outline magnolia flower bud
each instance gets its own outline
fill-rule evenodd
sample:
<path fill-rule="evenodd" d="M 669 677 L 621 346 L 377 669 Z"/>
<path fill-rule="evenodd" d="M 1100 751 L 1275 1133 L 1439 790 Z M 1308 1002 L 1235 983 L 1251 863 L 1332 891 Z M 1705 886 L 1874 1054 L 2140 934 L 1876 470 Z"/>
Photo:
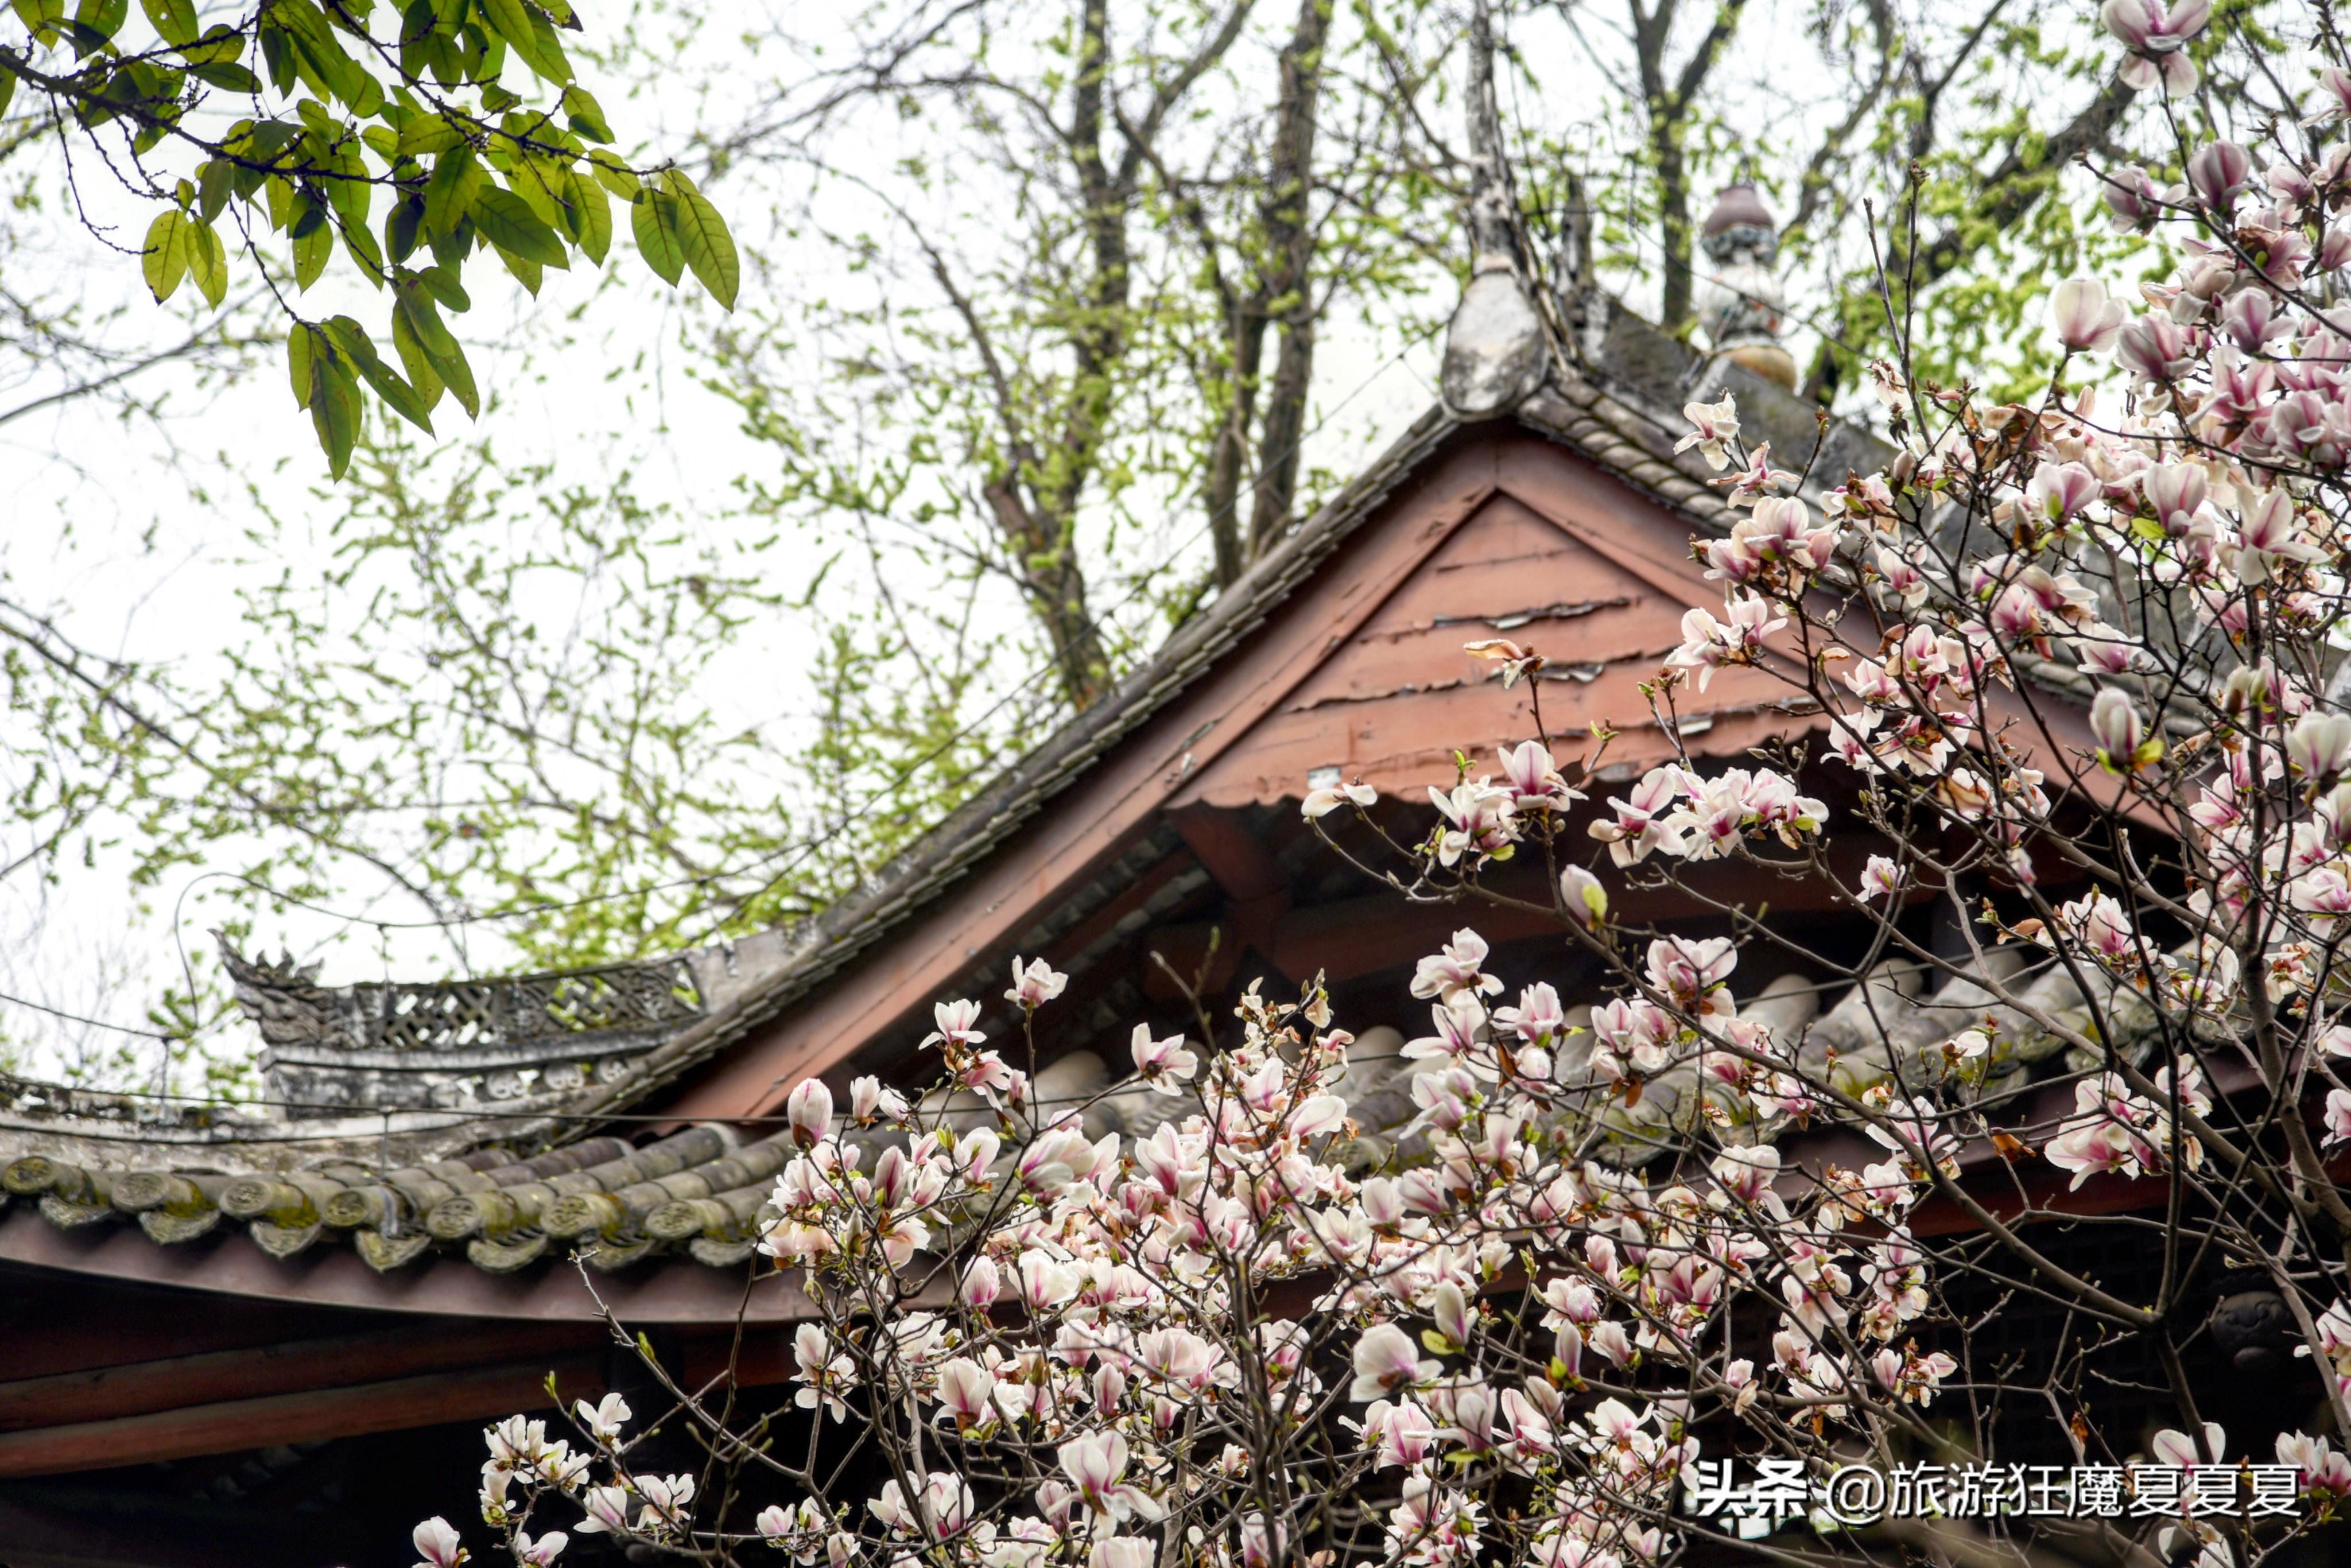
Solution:
<path fill-rule="evenodd" d="M 2119 689 L 2109 687 L 2101 689 L 2092 706 L 2089 722 L 2098 747 L 2098 761 L 2106 770 L 2122 775 L 2136 772 L 2161 756 L 2162 742 L 2147 737 L 2144 722 L 2137 708 Z"/>
<path fill-rule="evenodd" d="M 1562 873 L 1561 878 L 1562 897 L 1569 916 L 1583 925 L 1594 925 L 1605 921 L 1609 901 L 1604 886 L 1593 873 L 1580 866 L 1570 865 Z"/>
<path fill-rule="evenodd" d="M 833 1106 L 831 1092 L 820 1080 L 811 1079 L 805 1081 L 793 1091 L 788 1101 L 787 1111 L 789 1124 L 796 1143 L 804 1147 L 813 1146 L 829 1135 Z"/>
<path fill-rule="evenodd" d="M 2234 198 L 2251 183 L 2253 169 L 2250 154 L 2241 146 L 2225 141 L 2213 142 L 2191 156 L 2188 167 L 2189 181 L 2199 200 L 2210 208 L 2225 211 L 2233 202 Z"/>

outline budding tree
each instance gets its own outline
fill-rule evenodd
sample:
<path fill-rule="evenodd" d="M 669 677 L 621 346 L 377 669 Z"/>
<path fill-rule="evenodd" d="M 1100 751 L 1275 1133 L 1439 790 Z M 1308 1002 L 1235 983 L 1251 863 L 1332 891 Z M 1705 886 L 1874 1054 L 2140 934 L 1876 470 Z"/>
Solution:
<path fill-rule="evenodd" d="M 728 1562 L 772 1546 L 805 1565 L 1510 1564 L 1620 1568 L 1675 1559 L 1709 1531 L 1683 1505 L 1704 1465 L 1767 1458 L 1801 1481 L 1799 1516 L 1742 1549 L 1764 1560 L 2253 1564 L 2295 1548 L 2351 1494 L 2351 1205 L 2336 1182 L 2351 1132 L 2351 982 L 2336 968 L 2351 915 L 2351 722 L 2337 680 L 2351 528 L 2351 318 L 2338 303 L 2351 252 L 2351 75 L 2323 73 L 2309 120 L 2255 148 L 2182 134 L 2179 183 L 2128 167 L 2099 170 L 2114 221 L 2169 240 L 2179 267 L 2135 309 L 2087 279 L 2057 289 L 2049 319 L 2064 357 L 2037 401 L 2000 406 L 1879 365 L 1896 460 L 1824 496 L 1741 442 L 1734 402 L 1692 406 L 1688 439 L 1744 517 L 1699 552 L 1724 591 L 1647 686 L 1663 735 L 1727 667 L 1777 683 L 1811 728 L 1739 768 L 1684 754 L 1608 796 L 1593 779 L 1613 737 L 1540 735 L 1436 791 L 1433 818 L 1346 783 L 1305 797 L 1332 846 L 1415 897 L 1459 900 L 1464 927 L 1413 978 L 1431 1031 L 1406 1045 L 1412 1119 L 1371 1157 L 1350 1118 L 1373 1068 L 1317 985 L 1279 1003 L 1251 988 L 1226 1040 L 1134 1034 L 1126 1102 L 1165 1093 L 1177 1108 L 1145 1136 L 1087 1135 L 1087 1106 L 1047 1103 L 960 1000 L 937 1009 L 938 1092 L 802 1085 L 762 1249 L 807 1281 L 792 1406 L 747 1421 L 714 1389 L 667 1384 L 660 1424 L 699 1441 L 691 1473 L 648 1471 L 619 1404 L 578 1405 L 569 1439 L 517 1418 L 493 1430 L 481 1511 L 517 1562 L 546 1563 L 581 1531 Z M 2020 1492 L 1851 1519 L 1807 1489 L 1846 1468 L 1943 1464 L 1993 1486 L 2052 1458 L 2076 1470 L 2068 1508 L 2037 1509 Z M 1705 936 L 1630 925 L 1628 886 L 1708 898 L 1723 862 L 1833 890 L 1841 946 L 1729 902 Z M 1538 858 L 1572 988 L 1510 976 L 1476 933 L 1478 904 L 1517 897 Z M 2106 15 L 2135 84 L 2189 94 L 2200 10 L 2114 0 Z M 1809 1028 L 1758 1001 L 1740 973 L 1785 958 L 1847 998 Z M 1026 1028 L 1062 977 L 1017 964 L 1007 1003 Z M 1510 681 L 1540 674 L 1540 650 L 1498 640 L 1471 645 Z M 2267 1366 L 2266 1406 L 2198 1374 Z M 444 1568 L 463 1550 L 438 1519 L 417 1542 Z M 2139 1259 L 2128 1288 L 2094 1260 L 2111 1242 Z M 2006 1362 L 1986 1348 L 2008 1322 L 2034 1342 Z"/>

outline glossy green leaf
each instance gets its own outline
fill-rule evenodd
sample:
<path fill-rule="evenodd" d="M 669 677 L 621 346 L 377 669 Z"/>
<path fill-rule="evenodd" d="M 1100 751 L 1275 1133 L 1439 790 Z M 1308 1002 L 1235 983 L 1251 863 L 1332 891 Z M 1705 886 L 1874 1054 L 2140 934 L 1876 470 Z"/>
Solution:
<path fill-rule="evenodd" d="M 142 11 L 163 41 L 176 47 L 183 47 L 197 41 L 199 35 L 198 19 L 191 0 L 141 0 Z"/>
<path fill-rule="evenodd" d="M 429 236 L 444 236 L 454 232 L 455 225 L 468 215 L 486 180 L 471 147 L 461 144 L 440 155 L 425 188 L 424 230 Z"/>
<path fill-rule="evenodd" d="M 609 142 L 614 140 L 609 121 L 597 99 L 586 89 L 575 85 L 567 89 L 562 96 L 561 104 L 571 130 L 595 141 Z"/>
<path fill-rule="evenodd" d="M 433 429 L 423 400 L 409 383 L 384 365 L 361 324 L 348 316 L 336 316 L 328 325 L 329 334 L 349 363 L 388 406 L 431 434 Z"/>
<path fill-rule="evenodd" d="M 313 329 L 308 323 L 298 321 L 290 329 L 287 337 L 287 348 L 289 377 L 298 408 L 308 408 L 312 388 L 310 363 L 313 354 Z"/>
<path fill-rule="evenodd" d="M 566 170 L 563 193 L 569 230 L 582 251 L 601 267 L 610 249 L 613 223 L 609 196 L 598 182 L 573 170 Z"/>
<path fill-rule="evenodd" d="M 642 188 L 638 176 L 623 165 L 617 156 L 602 149 L 595 149 L 588 154 L 588 161 L 596 182 L 611 193 L 625 200 L 633 201 Z"/>
<path fill-rule="evenodd" d="M 740 264 L 737 250 L 721 215 L 684 173 L 673 169 L 663 173 L 663 183 L 677 202 L 676 233 L 685 261 L 705 287 L 725 309 L 732 310 L 740 283 Z"/>
<path fill-rule="evenodd" d="M 225 160 L 209 160 L 200 170 L 197 182 L 197 209 L 207 223 L 217 219 L 223 210 L 233 189 L 234 166 Z"/>
<path fill-rule="evenodd" d="M 461 313 L 471 309 L 470 300 L 455 268 L 438 266 L 423 269 L 417 274 L 418 280 L 442 307 Z"/>
<path fill-rule="evenodd" d="M 400 155 L 419 158 L 442 154 L 462 144 L 464 138 L 458 130 L 438 115 L 426 113 L 415 116 L 398 132 L 397 150 Z"/>
<path fill-rule="evenodd" d="M 321 222 L 296 237 L 293 247 L 296 282 L 298 288 L 306 291 L 321 276 L 333 250 L 335 229 L 331 224 Z"/>
<path fill-rule="evenodd" d="M 158 302 L 168 300 L 188 270 L 188 219 L 175 208 L 161 214 L 150 227 L 142 249 L 142 275 Z"/>
<path fill-rule="evenodd" d="M 44 45 L 54 43 L 65 18 L 65 0 L 13 0 L 13 8 L 22 24 Z"/>
<path fill-rule="evenodd" d="M 445 393 L 445 385 L 433 361 L 417 339 L 407 310 L 396 306 L 392 317 L 392 334 L 395 350 L 402 363 L 409 382 L 428 414 Z"/>
<path fill-rule="evenodd" d="M 358 430 L 361 412 L 356 379 L 331 351 L 313 351 L 310 361 L 311 391 L 308 404 L 316 433 L 328 457 L 330 475 L 339 479 L 345 473 Z"/>
<path fill-rule="evenodd" d="M 640 190 L 632 204 L 632 229 L 641 255 L 658 277 L 674 286 L 682 275 L 686 262 L 678 233 L 678 204 L 674 196 L 665 191 L 646 187 Z"/>
<path fill-rule="evenodd" d="M 486 184 L 476 196 L 471 213 L 477 229 L 497 248 L 514 257 L 563 269 L 568 267 L 568 256 L 562 242 L 551 227 L 538 218 L 520 196 L 502 187 Z"/>
<path fill-rule="evenodd" d="M 77 53 L 84 57 L 110 43 L 120 30 L 128 16 L 129 0 L 80 0 L 69 27 Z"/>
<path fill-rule="evenodd" d="M 225 248 L 218 234 L 209 222 L 199 221 L 183 225 L 187 230 L 187 264 L 190 277 L 209 304 L 216 307 L 222 303 L 226 292 L 228 275 Z"/>
<path fill-rule="evenodd" d="M 513 277 L 535 298 L 539 294 L 543 277 L 543 267 L 539 262 L 517 256 L 501 248 L 496 254 Z"/>
<path fill-rule="evenodd" d="M 261 82 L 255 73 L 245 66 L 234 63 L 195 63 L 189 67 L 191 74 L 209 85 L 230 92 L 255 93 L 260 91 Z"/>

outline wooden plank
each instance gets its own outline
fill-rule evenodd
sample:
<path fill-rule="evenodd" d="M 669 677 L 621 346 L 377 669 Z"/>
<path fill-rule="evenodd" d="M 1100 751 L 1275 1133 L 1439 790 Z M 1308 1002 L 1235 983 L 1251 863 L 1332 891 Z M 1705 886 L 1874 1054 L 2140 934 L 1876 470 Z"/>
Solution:
<path fill-rule="evenodd" d="M 142 1361 L 124 1365 L 0 1382 L 0 1432 L 115 1418 L 235 1398 L 241 1399 L 441 1371 L 535 1354 L 555 1354 L 591 1348 L 610 1336 L 600 1325 L 490 1322 L 414 1325 L 361 1334 L 313 1339 Z"/>

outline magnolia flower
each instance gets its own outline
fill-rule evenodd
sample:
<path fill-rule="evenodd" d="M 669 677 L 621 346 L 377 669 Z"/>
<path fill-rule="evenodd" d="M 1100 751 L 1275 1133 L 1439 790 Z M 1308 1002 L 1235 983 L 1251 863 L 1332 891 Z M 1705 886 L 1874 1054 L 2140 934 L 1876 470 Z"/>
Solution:
<path fill-rule="evenodd" d="M 788 1101 L 787 1109 L 789 1126 L 795 1142 L 803 1148 L 814 1146 L 830 1136 L 833 1104 L 831 1090 L 820 1080 L 810 1079 L 802 1082 L 792 1092 Z"/>
<path fill-rule="evenodd" d="M 2051 326 L 2061 344 L 2072 351 L 2104 352 L 2111 350 L 2120 334 L 2126 315 L 2120 304 L 2109 300 L 2104 285 L 2095 279 L 2076 278 L 2059 284 L 2052 293 L 2049 309 Z"/>
<path fill-rule="evenodd" d="M 1326 786 L 1311 790 L 1302 802 L 1301 814 L 1309 821 L 1318 819 L 1335 810 L 1343 803 L 1352 803 L 1359 808 L 1368 808 L 1376 802 L 1377 795 L 1374 788 L 1358 780 L 1348 784 Z"/>
<path fill-rule="evenodd" d="M 1006 998 L 1029 1012 L 1061 994 L 1067 983 L 1067 976 L 1055 971 L 1041 958 L 1032 961 L 1025 967 L 1017 955 L 1012 961 L 1013 986 L 1005 993 Z"/>
<path fill-rule="evenodd" d="M 588 1490 L 579 1500 L 586 1516 L 577 1528 L 583 1534 L 604 1533 L 627 1534 L 630 1528 L 627 1515 L 629 1492 L 622 1486 L 609 1485 Z"/>
<path fill-rule="evenodd" d="M 2202 1423 L 2199 1440 L 2176 1429 L 2166 1429 L 2157 1432 L 2149 1441 L 2150 1451 L 2161 1463 L 2191 1469 L 2202 1465 L 2218 1465 L 2222 1462 L 2225 1448 L 2225 1431 L 2217 1422 Z"/>
<path fill-rule="evenodd" d="M 1154 1542 L 1145 1538 L 1128 1536 L 1112 1536 L 1094 1542 L 1089 1551 L 1088 1568 L 1152 1568 L 1157 1558 L 1158 1549 Z"/>
<path fill-rule="evenodd" d="M 941 1364 L 937 1372 L 937 1389 L 942 1416 L 952 1417 L 959 1430 L 967 1430 L 993 1417 L 996 1377 L 985 1367 L 967 1357 L 957 1356 Z"/>
<path fill-rule="evenodd" d="M 934 1014 L 936 1030 L 921 1042 L 925 1049 L 935 1044 L 956 1048 L 978 1045 L 988 1037 L 974 1029 L 980 1012 L 979 1003 L 969 998 L 934 1004 Z"/>
<path fill-rule="evenodd" d="M 1076 1490 L 1078 1499 L 1093 1515 L 1117 1522 L 1136 1516 L 1154 1521 L 1165 1516 L 1165 1510 L 1155 1498 L 1123 1479 L 1130 1461 L 1125 1439 L 1115 1430 L 1079 1437 L 1061 1446 L 1057 1452 L 1061 1466 Z"/>
<path fill-rule="evenodd" d="M 569 1536 L 563 1531 L 549 1531 L 534 1539 L 528 1532 L 518 1534 L 515 1545 L 515 1553 L 518 1563 L 533 1568 L 548 1568 L 568 1545 Z"/>
<path fill-rule="evenodd" d="M 2288 733 L 2285 743 L 2286 758 L 2295 771 L 2314 780 L 2341 773 L 2351 759 L 2351 715 L 2314 713 L 2302 717 Z"/>
<path fill-rule="evenodd" d="M 2124 84 L 2140 91 L 2161 84 L 2167 96 L 2177 98 L 2192 91 L 2199 78 L 2197 68 L 2184 54 L 2185 46 L 2209 22 L 2212 0 L 2179 0 L 2167 11 L 2158 0 L 2107 0 L 2100 15 L 2109 32 L 2133 52 L 2118 73 Z"/>
<path fill-rule="evenodd" d="M 1443 1370 L 1440 1361 L 1420 1358 L 1417 1346 L 1403 1329 L 1392 1323 L 1378 1323 L 1364 1332 L 1353 1354 L 1353 1379 L 1349 1396 L 1352 1402 L 1368 1401 L 1432 1379 Z"/>
<path fill-rule="evenodd" d="M 632 1413 L 624 1397 L 619 1392 L 607 1392 L 592 1408 L 583 1400 L 575 1402 L 575 1412 L 583 1427 L 600 1443 L 610 1445 L 619 1440 L 623 1424 L 632 1418 Z"/>
<path fill-rule="evenodd" d="M 455 1568 L 467 1561 L 468 1555 L 456 1531 L 443 1517 L 435 1516 L 418 1524 L 413 1531 L 413 1542 L 423 1561 L 417 1568 Z"/>
<path fill-rule="evenodd" d="M 1488 946 L 1473 928 L 1458 929 L 1441 954 L 1423 956 L 1418 962 L 1410 994 L 1419 999 L 1435 998 L 1450 1005 L 1458 997 L 1500 994 L 1504 985 L 1499 977 L 1483 973 L 1480 967 L 1488 953 Z"/>
<path fill-rule="evenodd" d="M 1683 413 L 1694 429 L 1677 442 L 1674 449 L 1677 454 L 1696 447 L 1715 472 L 1722 472 L 1731 462 L 1725 444 L 1739 434 L 1735 399 L 1728 393 L 1716 404 L 1692 402 L 1686 404 Z"/>
<path fill-rule="evenodd" d="M 1897 862 L 1886 856 L 1873 854 L 1867 860 L 1859 883 L 1859 895 L 1865 901 L 1880 897 L 1891 897 L 1898 893 L 1906 878 L 1905 871 Z"/>
<path fill-rule="evenodd" d="M 1161 1092 L 1174 1095 L 1181 1092 L 1180 1082 L 1196 1078 L 1198 1069 L 1198 1055 L 1187 1048 L 1181 1033 L 1155 1040 L 1148 1025 L 1137 1023 L 1131 1037 L 1131 1052 L 1137 1072 Z"/>

